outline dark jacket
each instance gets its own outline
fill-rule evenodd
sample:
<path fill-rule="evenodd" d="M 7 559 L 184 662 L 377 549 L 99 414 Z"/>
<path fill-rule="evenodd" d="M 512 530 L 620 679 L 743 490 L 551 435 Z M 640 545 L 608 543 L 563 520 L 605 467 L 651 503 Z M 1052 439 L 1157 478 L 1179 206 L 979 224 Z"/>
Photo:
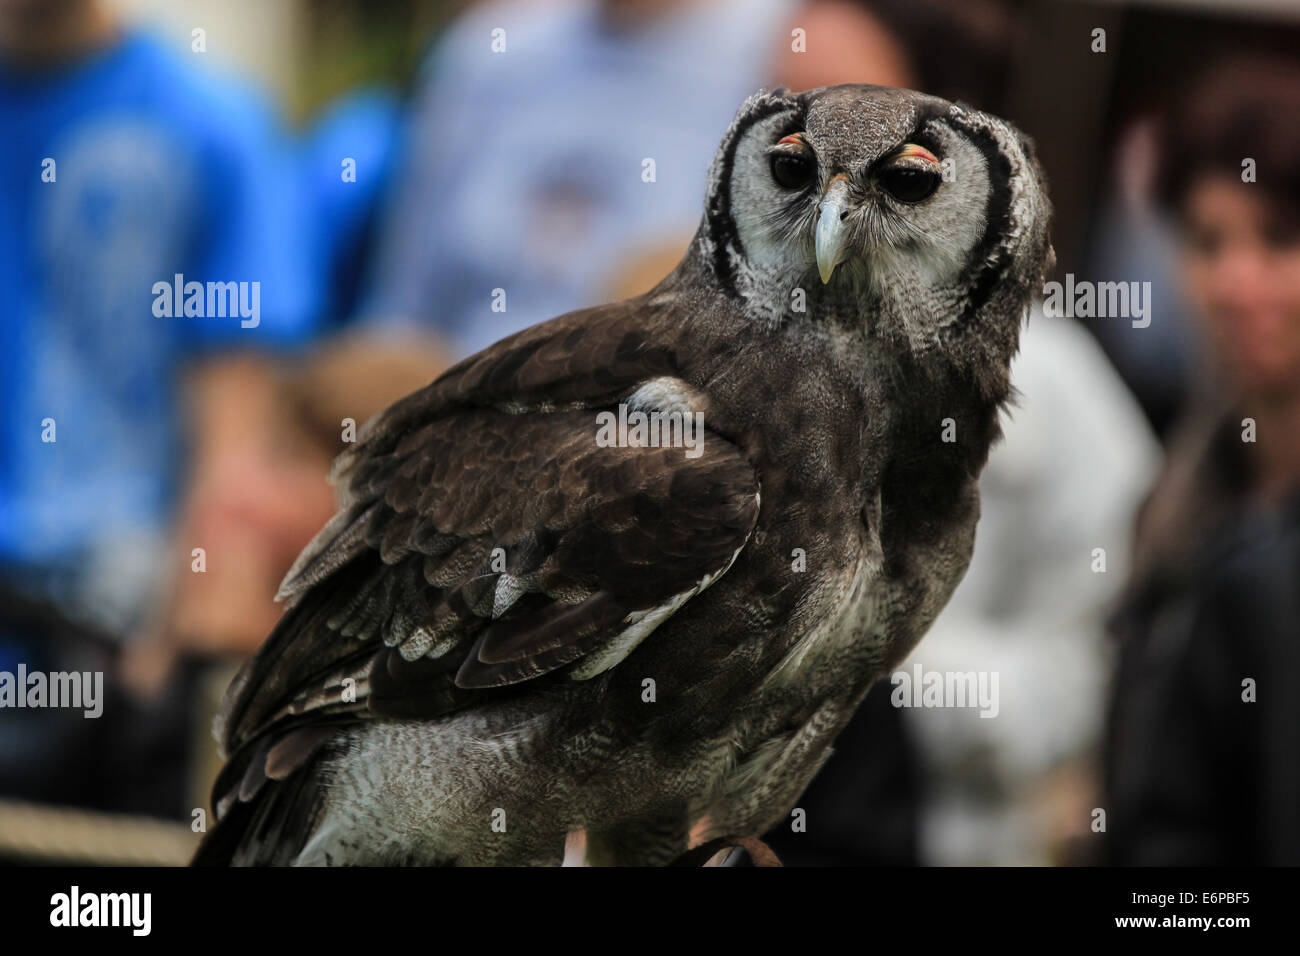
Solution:
<path fill-rule="evenodd" d="M 1246 456 L 1232 415 L 1218 426 L 1204 431 L 1198 453 L 1174 452 L 1169 473 L 1152 494 L 1161 517 L 1144 516 L 1133 584 L 1115 625 L 1120 647 L 1104 757 L 1105 861 L 1122 865 L 1300 865 L 1300 659 L 1300 493 L 1276 507 L 1251 504 L 1246 497 Z"/>

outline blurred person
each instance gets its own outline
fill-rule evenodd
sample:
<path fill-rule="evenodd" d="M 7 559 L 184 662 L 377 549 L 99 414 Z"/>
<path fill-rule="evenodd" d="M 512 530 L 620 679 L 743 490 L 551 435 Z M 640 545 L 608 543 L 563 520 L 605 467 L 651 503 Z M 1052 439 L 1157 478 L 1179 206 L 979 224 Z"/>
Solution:
<path fill-rule="evenodd" d="M 189 569 L 192 548 L 207 542 L 170 539 L 175 511 L 188 474 L 203 475 L 190 496 L 256 509 L 264 486 L 244 479 L 264 427 L 270 367 L 263 353 L 301 345 L 312 332 L 313 293 L 295 234 L 301 214 L 275 117 L 258 94 L 197 68 L 154 38 L 119 23 L 97 0 L 0 0 L 0 123 L 8 137 L 0 163 L 0 285 L 7 306 L 0 318 L 0 442 L 0 583 L 14 597 L 0 608 L 0 670 L 60 671 L 86 647 L 118 642 L 147 623 L 168 569 Z M 0 780 L 40 798 L 117 805 L 132 798 L 90 775 L 66 777 L 74 791 L 41 783 L 59 776 L 44 765 L 76 760 L 56 710 L 5 710 L 0 716 Z M 102 755 L 117 758 L 117 784 L 131 765 L 119 747 Z M 118 648 L 111 647 L 109 682 L 115 681 Z M 86 740 L 94 721 L 80 721 L 78 733 Z M 110 738 L 127 748 L 129 733 Z M 197 297 L 185 285 L 203 283 Z"/>
<path fill-rule="evenodd" d="M 4 337 L 4 458 L 0 460 L 0 565 L 10 581 L 121 630 L 147 601 L 151 571 L 136 564 L 157 554 L 182 474 L 183 387 L 193 386 L 196 453 L 235 450 L 244 431 L 257 427 L 240 387 L 257 376 L 256 349 L 300 343 L 309 333 L 310 293 L 295 241 L 296 218 L 274 118 L 253 93 L 197 70 L 152 38 L 119 24 L 94 0 L 0 1 L 0 114 L 11 146 L 0 161 L 8 187 L 0 196 L 0 285 L 8 300 L 0 330 Z M 258 282 L 258 316 L 161 316 L 158 282 L 171 288 L 178 274 L 186 281 Z"/>
<path fill-rule="evenodd" d="M 1121 654 L 1111 704 L 1106 755 L 1106 859 L 1111 863 L 1153 865 L 1300 864 L 1300 664 L 1300 124 L 1300 62 L 1290 61 L 1228 62 L 1209 72 L 1171 112 L 1161 175 L 1161 195 L 1179 223 L 1184 287 L 1200 314 L 1213 363 L 1194 405 L 1174 432 L 1166 464 L 1148 497 L 1137 522 L 1132 575 L 1115 628 Z"/>
<path fill-rule="evenodd" d="M 461 355 L 473 353 L 510 333 L 555 315 L 597 302 L 610 277 L 637 249 L 659 239 L 674 240 L 693 231 L 716 139 L 745 98 L 763 83 L 766 59 L 789 4 L 783 0 L 562 0 L 546 3 L 508 1 L 476 5 L 454 23 L 430 55 L 392 195 L 371 287 L 362 309 L 377 329 L 409 322 L 436 331 Z"/>

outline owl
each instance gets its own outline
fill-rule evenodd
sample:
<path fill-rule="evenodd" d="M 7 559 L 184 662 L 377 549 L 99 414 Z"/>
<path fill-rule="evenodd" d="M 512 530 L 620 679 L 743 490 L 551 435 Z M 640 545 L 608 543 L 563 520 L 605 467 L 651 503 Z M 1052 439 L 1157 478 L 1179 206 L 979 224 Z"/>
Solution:
<path fill-rule="evenodd" d="M 965 573 L 979 512 L 977 481 L 1011 391 L 1009 372 L 1024 314 L 1051 258 L 1044 180 L 1027 139 L 1000 119 L 917 92 L 854 84 L 794 94 L 782 89 L 751 96 L 724 135 L 711 168 L 702 222 L 682 262 L 646 295 L 564 315 L 502 340 L 376 416 L 334 466 L 340 510 L 297 560 L 280 590 L 288 611 L 228 690 L 215 728 L 227 762 L 214 788 L 215 823 L 196 856 L 196 864 L 548 865 L 569 862 L 661 866 L 763 833 L 788 815 L 868 689 L 915 646 Z"/>

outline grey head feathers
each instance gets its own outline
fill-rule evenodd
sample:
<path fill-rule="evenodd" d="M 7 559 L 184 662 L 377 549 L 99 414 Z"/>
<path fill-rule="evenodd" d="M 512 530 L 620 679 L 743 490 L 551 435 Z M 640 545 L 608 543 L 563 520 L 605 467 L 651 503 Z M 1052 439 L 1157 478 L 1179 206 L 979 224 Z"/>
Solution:
<path fill-rule="evenodd" d="M 1050 264 L 1049 205 L 1043 176 L 1027 138 L 1001 119 L 924 94 L 882 87 L 844 86 L 793 94 L 781 89 L 755 94 L 742 106 L 722 142 L 711 168 L 705 214 L 693 250 L 723 293 L 741 301 L 757 322 L 830 324 L 885 340 L 918 356 L 930 352 L 976 376 L 991 370 L 986 390 L 992 395 L 1006 389 L 1003 368 L 1015 351 L 1025 306 Z M 842 219 L 840 245 L 851 252 L 823 283 L 817 261 L 819 214 L 833 193 Z M 936 178 L 937 187 L 920 201 L 901 201 L 886 186 L 900 168 Z M 806 182 L 790 187 L 774 179 L 773 155 L 791 147 L 805 157 L 812 172 Z"/>

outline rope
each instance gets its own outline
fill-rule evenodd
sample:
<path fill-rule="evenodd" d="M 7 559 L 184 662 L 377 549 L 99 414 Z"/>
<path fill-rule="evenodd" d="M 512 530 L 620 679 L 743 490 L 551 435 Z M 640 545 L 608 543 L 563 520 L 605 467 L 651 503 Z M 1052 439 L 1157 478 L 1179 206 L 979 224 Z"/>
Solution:
<path fill-rule="evenodd" d="M 147 865 L 182 866 L 188 863 L 202 835 L 194 832 L 185 824 L 147 817 L 41 805 L 0 798 L 0 856 L 46 862 L 77 863 L 96 865 Z"/>

